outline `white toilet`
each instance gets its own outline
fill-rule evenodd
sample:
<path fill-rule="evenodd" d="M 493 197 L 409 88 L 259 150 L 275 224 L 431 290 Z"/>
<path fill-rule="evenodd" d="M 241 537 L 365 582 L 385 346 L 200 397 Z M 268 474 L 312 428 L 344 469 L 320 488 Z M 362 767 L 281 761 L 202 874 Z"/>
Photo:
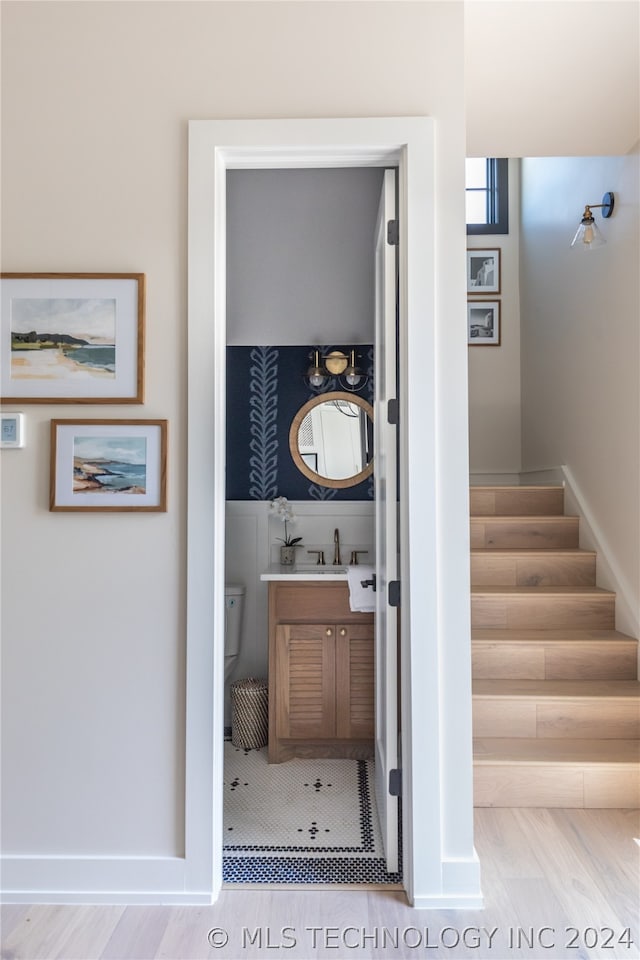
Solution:
<path fill-rule="evenodd" d="M 242 617 L 245 593 L 245 586 L 238 584 L 225 584 L 225 687 L 236 665 L 240 650 Z"/>

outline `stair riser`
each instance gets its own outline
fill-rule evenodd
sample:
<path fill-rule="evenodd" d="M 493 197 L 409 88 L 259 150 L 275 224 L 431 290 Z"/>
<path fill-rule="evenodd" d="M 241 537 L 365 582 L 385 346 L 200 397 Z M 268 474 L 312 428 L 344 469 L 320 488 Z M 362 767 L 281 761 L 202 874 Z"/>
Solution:
<path fill-rule="evenodd" d="M 615 629 L 615 596 L 606 595 L 596 598 L 588 596 L 545 596 L 471 595 L 471 625 L 476 628 L 509 629 Z"/>
<path fill-rule="evenodd" d="M 473 737 L 485 738 L 592 739 L 634 739 L 640 736 L 640 704 L 633 700 L 599 698 L 538 700 L 533 699 L 497 697 L 474 698 L 473 711 Z"/>
<path fill-rule="evenodd" d="M 591 554 L 559 557 L 547 556 L 535 557 L 495 556 L 490 552 L 471 555 L 471 584 L 476 586 L 595 586 L 596 562 L 595 555 Z"/>
<path fill-rule="evenodd" d="M 470 516 L 491 516 L 562 515 L 564 511 L 564 492 L 562 488 L 553 487 L 532 489 L 528 488 L 478 488 L 470 487 Z"/>
<path fill-rule="evenodd" d="M 637 645 L 633 643 L 595 642 L 591 643 L 539 643 L 525 644 L 485 643 L 473 642 L 472 647 L 472 677 L 479 679 L 546 679 L 571 680 L 575 679 L 594 680 L 635 680 L 637 676 Z"/>
<path fill-rule="evenodd" d="M 471 518 L 470 529 L 470 540 L 472 549 L 482 548 L 487 549 L 577 549 L 579 537 L 579 522 L 577 517 L 559 517 L 548 520 L 538 519 L 509 520 L 494 518 Z"/>
<path fill-rule="evenodd" d="M 478 807 L 514 807 L 637 808 L 640 796 L 640 773 L 639 769 L 623 770 L 614 765 L 538 764 L 483 764 L 474 767 L 474 805 Z"/>

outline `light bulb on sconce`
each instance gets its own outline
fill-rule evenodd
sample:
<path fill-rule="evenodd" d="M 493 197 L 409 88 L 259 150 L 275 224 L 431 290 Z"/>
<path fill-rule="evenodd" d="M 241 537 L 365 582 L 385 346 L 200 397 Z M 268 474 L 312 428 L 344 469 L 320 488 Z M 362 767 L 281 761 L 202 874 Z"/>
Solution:
<path fill-rule="evenodd" d="M 320 366 L 320 355 L 318 350 L 314 350 L 312 355 L 313 357 L 313 364 L 308 369 L 306 375 L 311 385 L 317 388 L 322 386 L 326 378 L 326 374 Z"/>
<path fill-rule="evenodd" d="M 606 245 L 606 241 L 602 235 L 593 217 L 592 208 L 602 208 L 602 218 L 608 219 L 612 214 L 614 206 L 614 196 L 611 191 L 604 194 L 602 204 L 586 204 L 581 221 L 571 243 L 570 248 L 588 250 Z"/>
<path fill-rule="evenodd" d="M 359 384 L 362 377 L 360 371 L 356 365 L 356 358 L 355 351 L 353 348 L 350 353 L 350 360 L 349 365 L 344 372 L 344 377 L 348 385 L 353 388 L 356 388 Z"/>

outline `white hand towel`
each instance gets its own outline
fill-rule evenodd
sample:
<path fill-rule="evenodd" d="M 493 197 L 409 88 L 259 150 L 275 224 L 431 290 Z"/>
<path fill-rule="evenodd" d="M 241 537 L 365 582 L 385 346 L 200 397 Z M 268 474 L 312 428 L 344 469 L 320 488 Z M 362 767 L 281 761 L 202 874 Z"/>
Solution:
<path fill-rule="evenodd" d="M 363 587 L 361 581 L 372 580 L 375 571 L 373 566 L 363 565 L 355 565 L 349 567 L 347 575 L 349 590 L 350 610 L 353 612 L 374 612 L 376 604 L 375 594 L 372 586 Z"/>

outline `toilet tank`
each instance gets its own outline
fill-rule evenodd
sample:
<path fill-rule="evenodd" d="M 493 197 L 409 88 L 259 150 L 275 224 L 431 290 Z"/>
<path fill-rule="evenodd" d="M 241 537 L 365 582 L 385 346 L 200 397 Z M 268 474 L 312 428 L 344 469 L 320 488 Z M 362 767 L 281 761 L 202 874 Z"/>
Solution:
<path fill-rule="evenodd" d="M 238 656 L 240 648 L 241 627 L 245 593 L 245 586 L 238 584 L 225 584 L 225 656 Z"/>

